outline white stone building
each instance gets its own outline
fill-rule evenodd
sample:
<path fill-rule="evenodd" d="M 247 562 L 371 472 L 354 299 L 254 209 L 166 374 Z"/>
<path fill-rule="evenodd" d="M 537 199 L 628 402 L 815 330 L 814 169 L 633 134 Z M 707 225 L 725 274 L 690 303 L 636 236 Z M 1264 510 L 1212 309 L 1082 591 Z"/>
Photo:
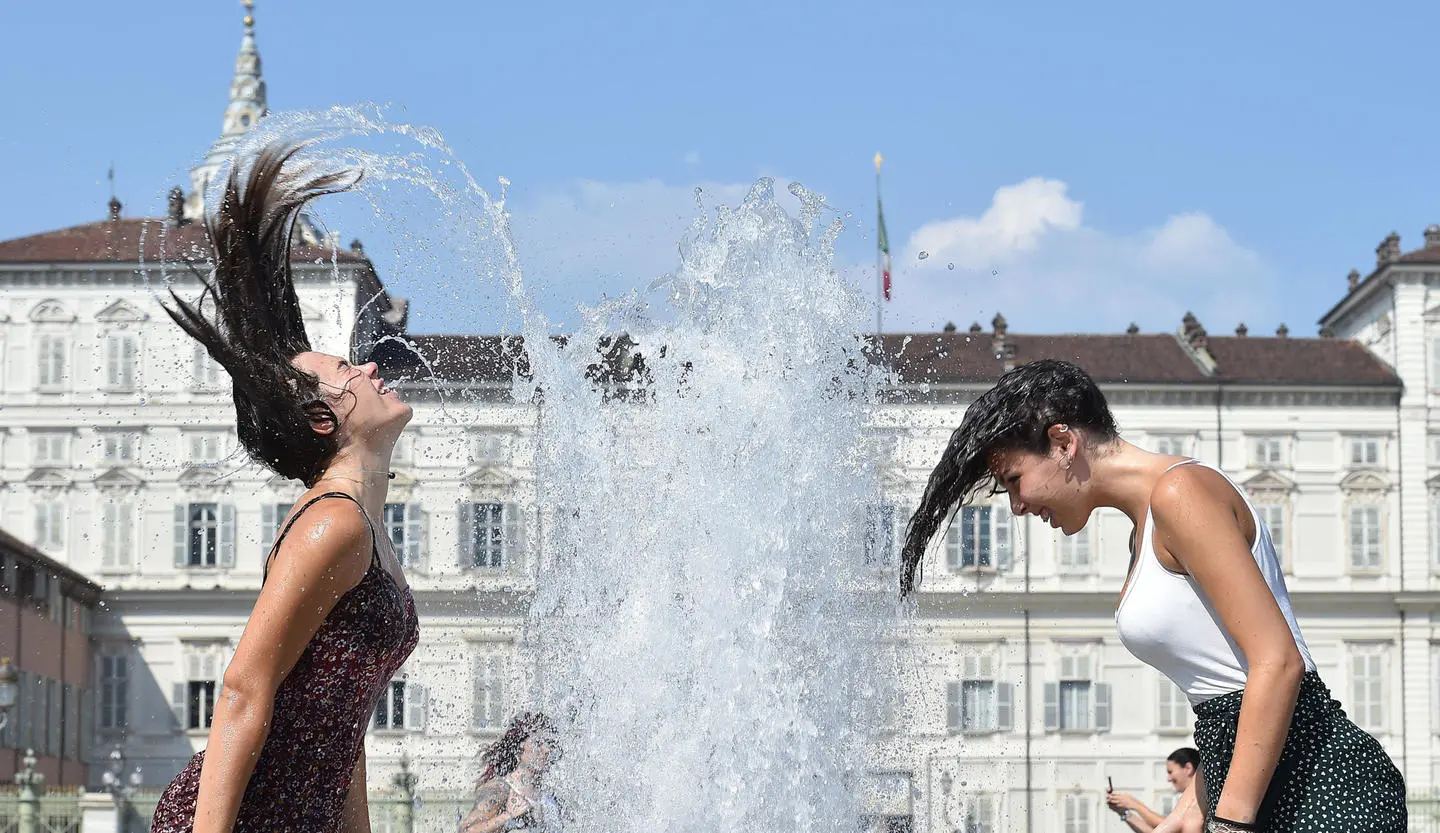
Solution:
<path fill-rule="evenodd" d="M 275 520 L 301 489 L 238 463 L 227 383 L 163 313 L 156 298 L 170 281 L 183 295 L 199 288 L 183 269 L 139 268 L 199 253 L 204 191 L 239 135 L 266 111 L 252 20 L 247 22 L 221 138 L 164 218 L 125 219 L 117 202 L 103 221 L 0 243 L 0 525 L 105 587 L 109 615 L 96 616 L 93 747 L 121 743 L 152 785 L 162 785 L 203 742 L 216 686 L 255 597 Z M 991 329 L 913 336 L 896 398 L 876 415 L 876 428 L 894 442 L 885 472 L 888 512 L 898 527 L 969 400 L 1008 366 L 1048 355 L 1078 361 L 1102 382 L 1131 441 L 1220 463 L 1261 507 L 1282 552 L 1301 623 L 1323 675 L 1350 714 L 1385 743 L 1416 790 L 1435 783 L 1437 716 L 1435 606 L 1440 600 L 1440 420 L 1430 412 L 1440 401 L 1440 229 L 1430 229 L 1420 250 L 1402 255 L 1397 237 L 1386 237 L 1370 277 L 1354 276 L 1317 338 L 1210 336 L 1192 319 L 1175 335 L 1014 336 L 999 319 Z M 896 650 L 911 673 L 893 733 L 878 744 L 873 799 L 893 828 L 952 831 L 1120 829 L 1101 801 L 1107 780 L 1161 807 L 1170 800 L 1161 762 L 1173 748 L 1190 745 L 1190 713 L 1178 691 L 1127 655 L 1114 636 L 1113 612 L 1124 577 L 1128 528 L 1122 516 L 1104 514 L 1083 534 L 1068 540 L 997 503 L 963 510 L 930 556 L 914 628 Z M 416 417 L 399 450 L 385 525 L 406 560 L 421 614 L 422 641 L 376 716 L 368 749 L 372 785 L 384 786 L 403 752 L 416 762 L 422 791 L 467 785 L 476 775 L 475 758 L 520 703 L 531 668 L 519 638 L 538 558 L 532 459 L 533 411 L 508 403 L 508 371 L 495 336 L 411 336 L 422 354 L 447 356 L 446 383 L 469 389 L 468 406 L 443 412 L 428 385 L 409 386 Z M 299 291 L 316 349 L 376 357 L 391 380 L 416 374 L 412 356 L 375 342 L 405 328 L 405 301 L 389 297 L 359 247 L 332 253 L 306 225 L 297 254 Z"/>

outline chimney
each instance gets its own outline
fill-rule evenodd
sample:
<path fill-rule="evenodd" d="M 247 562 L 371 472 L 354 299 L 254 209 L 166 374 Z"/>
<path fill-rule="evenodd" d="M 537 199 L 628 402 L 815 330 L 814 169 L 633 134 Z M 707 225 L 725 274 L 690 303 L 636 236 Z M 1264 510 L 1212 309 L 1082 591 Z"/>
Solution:
<path fill-rule="evenodd" d="M 1198 350 L 1205 350 L 1208 346 L 1208 336 L 1205 329 L 1192 312 L 1187 312 L 1182 321 L 1182 336 L 1185 342 L 1191 347 Z"/>
<path fill-rule="evenodd" d="M 112 196 L 108 203 L 109 213 L 109 219 L 112 221 L 118 221 L 121 216 L 122 205 L 118 198 Z"/>
<path fill-rule="evenodd" d="M 1236 337 L 1248 337 L 1248 329 L 1244 322 L 1240 322 L 1236 328 L 1235 333 Z"/>
<path fill-rule="evenodd" d="M 1289 328 L 1282 322 L 1277 329 L 1276 336 L 1281 339 L 1285 339 L 1288 338 L 1289 332 Z"/>
<path fill-rule="evenodd" d="M 1127 335 L 1135 335 L 1139 333 L 1140 329 L 1135 322 L 1131 322 L 1129 326 L 1127 327 L 1126 332 Z"/>
<path fill-rule="evenodd" d="M 1334 338 L 1335 336 L 1334 330 L 1328 326 L 1320 328 L 1319 335 L 1322 338 Z"/>
<path fill-rule="evenodd" d="M 1006 334 L 1008 329 L 1008 325 L 1002 313 L 997 312 L 992 321 L 993 332 L 992 335 L 992 345 L 997 357 L 1004 356 L 1006 349 Z"/>
<path fill-rule="evenodd" d="M 1424 233 L 1425 245 L 1425 249 L 1430 250 L 1435 250 L 1440 249 L 1440 225 L 1432 224 L 1426 228 Z"/>
<path fill-rule="evenodd" d="M 958 328 L 954 322 L 947 322 L 944 326 L 943 331 L 946 333 L 955 333 Z"/>
<path fill-rule="evenodd" d="M 1217 361 L 1208 349 L 1208 336 L 1205 329 L 1192 312 L 1187 312 L 1182 320 L 1182 326 L 1177 338 L 1182 348 L 1206 376 L 1214 375 L 1217 369 Z"/>
<path fill-rule="evenodd" d="M 172 224 L 179 225 L 184 222 L 184 204 L 185 200 L 183 191 L 178 185 L 169 190 L 167 198 L 167 218 Z"/>
<path fill-rule="evenodd" d="M 1397 232 L 1392 232 L 1384 238 L 1376 249 L 1377 257 L 1377 267 L 1383 266 L 1398 259 L 1401 253 L 1400 248 L 1400 237 Z"/>
<path fill-rule="evenodd" d="M 1352 292 L 1356 290 L 1360 282 L 1361 278 L 1360 274 L 1357 269 L 1352 269 L 1347 276 L 1348 291 Z"/>
<path fill-rule="evenodd" d="M 969 327 L 969 334 L 977 335 L 983 332 L 983 329 L 977 320 Z"/>
<path fill-rule="evenodd" d="M 352 240 L 350 247 L 351 252 L 360 255 L 364 255 L 364 250 L 362 242 L 357 238 Z"/>

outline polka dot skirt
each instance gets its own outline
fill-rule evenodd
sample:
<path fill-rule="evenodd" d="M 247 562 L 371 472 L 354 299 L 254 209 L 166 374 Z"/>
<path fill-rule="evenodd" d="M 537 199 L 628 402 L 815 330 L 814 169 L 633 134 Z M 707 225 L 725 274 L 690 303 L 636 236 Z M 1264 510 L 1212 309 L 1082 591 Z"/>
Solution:
<path fill-rule="evenodd" d="M 1404 833 L 1407 828 L 1406 792 L 1403 778 L 1377 740 L 1350 721 L 1317 674 L 1310 672 L 1304 677 L 1282 755 L 1259 810 L 1259 828 L 1267 833 Z M 1195 739 L 1200 755 L 1208 806 L 1213 808 L 1224 786 L 1234 749 L 1243 690 L 1214 698 L 1196 705 Z"/>

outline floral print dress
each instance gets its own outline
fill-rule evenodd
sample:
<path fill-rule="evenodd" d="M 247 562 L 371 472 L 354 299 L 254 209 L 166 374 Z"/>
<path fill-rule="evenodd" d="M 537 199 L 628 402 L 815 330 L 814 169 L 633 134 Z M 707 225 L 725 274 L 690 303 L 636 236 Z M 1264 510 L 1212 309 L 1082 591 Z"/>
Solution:
<path fill-rule="evenodd" d="M 353 772 L 379 696 L 418 643 L 418 619 L 412 593 L 402 588 L 380 562 L 372 524 L 372 563 L 360 582 L 340 598 L 276 692 L 271 727 L 243 797 L 234 833 L 338 833 Z M 152 833 L 189 833 L 193 828 L 204 751 L 197 753 L 163 793 L 152 824 Z M 275 543 L 276 548 L 298 516 L 319 500 L 329 497 L 355 498 L 339 491 L 313 498 L 296 512 Z"/>

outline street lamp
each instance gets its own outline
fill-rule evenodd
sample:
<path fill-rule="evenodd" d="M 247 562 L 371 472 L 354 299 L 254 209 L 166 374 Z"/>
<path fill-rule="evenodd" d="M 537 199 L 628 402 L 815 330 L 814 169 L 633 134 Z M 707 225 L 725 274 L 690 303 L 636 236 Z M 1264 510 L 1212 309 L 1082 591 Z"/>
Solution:
<path fill-rule="evenodd" d="M 103 790 L 111 795 L 118 811 L 144 782 L 140 767 L 135 767 L 127 778 L 124 774 L 126 760 L 123 751 L 117 744 L 109 754 L 109 768 L 102 774 Z"/>
<path fill-rule="evenodd" d="M 18 674 L 14 668 L 9 657 L 0 657 L 0 732 L 8 726 L 10 711 L 17 701 L 19 691 L 18 682 Z"/>

